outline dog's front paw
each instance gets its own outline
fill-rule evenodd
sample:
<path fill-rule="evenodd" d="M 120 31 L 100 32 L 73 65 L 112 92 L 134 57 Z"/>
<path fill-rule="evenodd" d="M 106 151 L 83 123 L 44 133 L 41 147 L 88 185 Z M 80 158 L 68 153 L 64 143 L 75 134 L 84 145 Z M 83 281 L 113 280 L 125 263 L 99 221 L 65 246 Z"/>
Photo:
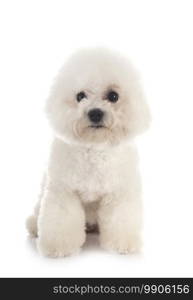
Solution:
<path fill-rule="evenodd" d="M 79 252 L 79 251 L 85 240 L 85 235 L 82 234 L 80 237 L 76 238 L 69 237 L 68 239 L 58 238 L 60 239 L 47 237 L 46 238 L 40 237 L 37 242 L 37 246 L 39 251 L 42 255 L 54 258 L 61 257 L 63 257 Z"/>
<path fill-rule="evenodd" d="M 116 237 L 113 233 L 110 238 L 108 235 L 102 236 L 101 235 L 100 243 L 101 241 L 101 245 L 104 249 L 112 251 L 115 251 L 121 254 L 138 253 L 140 252 L 142 244 L 140 236 L 136 234 L 127 234 L 119 236 Z"/>

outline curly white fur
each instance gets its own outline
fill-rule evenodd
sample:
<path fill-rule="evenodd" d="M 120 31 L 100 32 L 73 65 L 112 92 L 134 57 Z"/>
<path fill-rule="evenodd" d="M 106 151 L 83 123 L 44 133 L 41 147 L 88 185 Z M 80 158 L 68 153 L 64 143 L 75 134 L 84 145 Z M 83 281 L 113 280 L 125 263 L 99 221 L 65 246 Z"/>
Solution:
<path fill-rule="evenodd" d="M 66 256 L 79 250 L 85 241 L 86 223 L 90 226 L 98 225 L 101 246 L 107 249 L 125 253 L 140 249 L 141 240 L 140 236 L 142 221 L 141 187 L 137 164 L 137 153 L 133 142 L 133 138 L 147 128 L 150 119 L 148 109 L 140 86 L 139 79 L 132 65 L 122 56 L 104 49 L 89 49 L 80 51 L 72 56 L 59 73 L 56 79 L 46 106 L 47 115 L 55 134 L 51 150 L 49 163 L 43 185 L 39 203 L 36 208 L 35 214 L 28 219 L 27 224 L 28 229 L 31 234 L 38 237 L 38 248 L 42 254 L 54 257 Z M 88 112 L 95 108 L 101 109 L 105 114 L 102 127 L 96 128 L 91 127 Z M 109 90 L 115 90 L 119 96 L 117 103 L 112 103 L 105 98 Z M 83 90 L 87 97 L 77 103 L 76 94 Z"/>

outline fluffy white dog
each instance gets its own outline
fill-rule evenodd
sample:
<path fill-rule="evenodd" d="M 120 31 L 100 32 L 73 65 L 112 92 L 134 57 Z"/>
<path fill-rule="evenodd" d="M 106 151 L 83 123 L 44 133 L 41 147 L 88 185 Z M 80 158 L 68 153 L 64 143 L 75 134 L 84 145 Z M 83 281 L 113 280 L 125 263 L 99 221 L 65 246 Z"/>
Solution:
<path fill-rule="evenodd" d="M 138 159 L 133 140 L 135 136 L 147 128 L 149 121 L 149 112 L 139 83 L 139 79 L 133 67 L 124 57 L 105 49 L 87 49 L 74 54 L 63 67 L 57 76 L 46 106 L 46 111 L 55 135 L 52 145 L 48 167 L 42 189 L 41 198 L 33 216 L 27 220 L 27 226 L 30 233 L 38 237 L 37 241 L 39 252 L 46 256 L 59 257 L 68 255 L 79 250 L 85 241 L 86 229 L 92 229 L 98 227 L 101 246 L 106 249 L 115 250 L 121 253 L 133 252 L 140 248 L 141 240 L 140 234 L 142 221 L 141 189 L 137 163 Z"/>

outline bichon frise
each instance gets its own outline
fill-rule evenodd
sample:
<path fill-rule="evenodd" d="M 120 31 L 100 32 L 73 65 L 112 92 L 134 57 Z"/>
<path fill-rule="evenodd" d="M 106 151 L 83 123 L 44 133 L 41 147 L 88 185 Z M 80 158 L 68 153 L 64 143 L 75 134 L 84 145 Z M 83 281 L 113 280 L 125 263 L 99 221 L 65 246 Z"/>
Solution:
<path fill-rule="evenodd" d="M 148 127 L 149 121 L 149 111 L 142 92 L 136 72 L 130 63 L 123 57 L 116 53 L 103 49 L 86 49 L 74 54 L 67 62 L 57 76 L 46 106 L 47 115 L 54 132 L 55 137 L 52 145 L 49 162 L 42 189 L 41 198 L 33 216 L 27 220 L 27 226 L 30 233 L 38 237 L 37 242 L 38 248 L 43 255 L 54 257 L 66 256 L 79 250 L 85 241 L 86 229 L 92 229 L 98 225 L 101 246 L 106 249 L 113 250 L 123 253 L 133 252 L 139 249 L 141 242 L 140 234 L 142 219 L 142 210 L 140 181 L 137 163 L 137 154 L 133 142 L 134 137 Z"/>

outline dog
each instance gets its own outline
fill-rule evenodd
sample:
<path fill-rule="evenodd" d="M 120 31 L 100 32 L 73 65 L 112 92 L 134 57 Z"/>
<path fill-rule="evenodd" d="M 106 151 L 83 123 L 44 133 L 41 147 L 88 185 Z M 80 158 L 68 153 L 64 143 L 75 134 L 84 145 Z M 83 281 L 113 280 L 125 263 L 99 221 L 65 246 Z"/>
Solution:
<path fill-rule="evenodd" d="M 27 223 L 28 230 L 31 235 L 37 237 L 37 247 L 42 255 L 53 257 L 64 257 L 78 251 L 84 243 L 86 238 L 86 231 L 98 229 L 100 244 L 102 248 L 124 254 L 139 251 L 142 243 L 141 233 L 143 216 L 142 211 L 140 175 L 138 168 L 138 156 L 134 141 L 134 138 L 148 128 L 150 121 L 149 109 L 140 83 L 140 79 L 136 70 L 127 58 L 116 52 L 106 49 L 93 48 L 80 50 L 71 56 L 61 69 L 56 77 L 46 104 L 46 113 L 54 134 L 47 170 L 44 177 L 40 199 L 33 215 L 28 218 Z"/>

